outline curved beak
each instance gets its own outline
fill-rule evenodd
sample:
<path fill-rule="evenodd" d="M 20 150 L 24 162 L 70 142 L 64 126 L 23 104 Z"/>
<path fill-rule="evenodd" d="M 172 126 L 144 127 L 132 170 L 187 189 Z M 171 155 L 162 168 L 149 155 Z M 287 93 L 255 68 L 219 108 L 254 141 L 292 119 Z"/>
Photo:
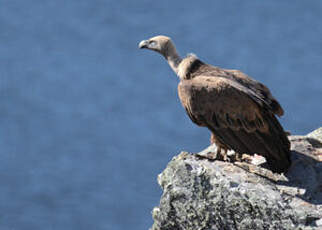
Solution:
<path fill-rule="evenodd" d="M 139 46 L 137 46 L 141 49 L 146 48 L 148 48 L 149 41 L 147 40 L 142 40 L 139 44 Z"/>

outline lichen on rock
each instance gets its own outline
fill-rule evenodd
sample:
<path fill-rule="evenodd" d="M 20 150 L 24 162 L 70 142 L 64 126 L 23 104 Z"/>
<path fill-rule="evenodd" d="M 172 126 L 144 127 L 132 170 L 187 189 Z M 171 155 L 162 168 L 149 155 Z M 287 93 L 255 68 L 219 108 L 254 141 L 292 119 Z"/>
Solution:
<path fill-rule="evenodd" d="M 322 229 L 322 162 L 320 161 L 322 141 L 322 128 L 318 131 L 311 133 L 307 136 L 289 136 L 292 146 L 292 166 L 285 175 L 275 174 L 268 170 L 246 163 L 233 163 L 218 161 L 211 161 L 186 152 L 182 152 L 171 160 L 166 168 L 158 177 L 158 181 L 163 190 L 163 194 L 161 198 L 159 207 L 154 208 L 152 213 L 154 221 L 151 230 L 210 230 L 235 229 Z M 197 155 L 207 154 L 207 152 L 216 150 L 216 146 L 212 146 Z"/>

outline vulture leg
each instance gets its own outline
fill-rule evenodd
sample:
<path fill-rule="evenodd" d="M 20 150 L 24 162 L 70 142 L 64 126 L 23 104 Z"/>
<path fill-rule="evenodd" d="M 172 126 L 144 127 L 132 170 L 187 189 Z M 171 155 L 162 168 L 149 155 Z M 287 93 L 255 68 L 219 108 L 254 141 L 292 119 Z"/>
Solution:
<path fill-rule="evenodd" d="M 228 159 L 227 154 L 228 148 L 224 145 L 218 141 L 214 134 L 215 133 L 211 133 L 210 142 L 211 144 L 215 144 L 217 148 L 216 154 L 215 155 L 215 159 L 220 160 L 227 161 Z M 222 152 L 223 149 L 223 154 Z"/>
<path fill-rule="evenodd" d="M 216 143 L 216 139 L 213 133 L 211 133 L 210 140 L 211 145 L 214 144 L 218 145 Z"/>
<path fill-rule="evenodd" d="M 238 161 L 239 162 L 243 161 L 243 154 L 235 151 L 235 153 L 233 157 L 233 161 Z"/>

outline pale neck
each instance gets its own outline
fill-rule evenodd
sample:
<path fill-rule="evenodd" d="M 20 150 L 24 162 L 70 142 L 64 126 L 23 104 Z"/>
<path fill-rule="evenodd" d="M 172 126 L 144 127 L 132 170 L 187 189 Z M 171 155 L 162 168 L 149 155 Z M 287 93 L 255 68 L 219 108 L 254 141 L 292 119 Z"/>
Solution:
<path fill-rule="evenodd" d="M 179 65 L 182 60 L 180 56 L 175 52 L 170 55 L 171 56 L 166 57 L 167 60 L 170 66 L 175 73 L 178 74 L 178 69 Z"/>

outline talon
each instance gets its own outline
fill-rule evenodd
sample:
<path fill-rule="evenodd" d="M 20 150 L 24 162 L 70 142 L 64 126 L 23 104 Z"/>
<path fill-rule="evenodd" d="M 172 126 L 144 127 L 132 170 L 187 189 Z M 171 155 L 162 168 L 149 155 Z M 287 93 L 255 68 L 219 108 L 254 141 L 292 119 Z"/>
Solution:
<path fill-rule="evenodd" d="M 238 161 L 243 161 L 243 154 L 236 152 L 235 155 L 235 160 Z"/>
<path fill-rule="evenodd" d="M 230 161 L 230 160 L 227 154 L 227 150 L 228 149 L 224 148 L 224 153 L 222 154 L 223 156 L 224 161 Z"/>

